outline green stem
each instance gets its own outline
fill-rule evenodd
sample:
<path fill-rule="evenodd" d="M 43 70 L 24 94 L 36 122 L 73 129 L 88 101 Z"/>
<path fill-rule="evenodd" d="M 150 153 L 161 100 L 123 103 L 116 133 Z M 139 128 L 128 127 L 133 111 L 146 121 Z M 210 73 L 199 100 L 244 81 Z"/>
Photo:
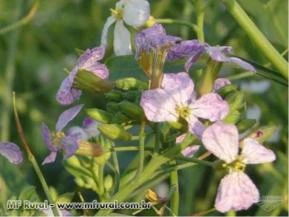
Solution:
<path fill-rule="evenodd" d="M 117 156 L 117 153 L 114 149 L 112 152 L 113 165 L 115 166 L 113 166 L 115 173 L 115 177 L 114 192 L 118 192 L 119 188 L 120 180 L 120 173 L 119 164 Z"/>
<path fill-rule="evenodd" d="M 171 188 L 173 188 L 174 189 L 170 200 L 170 206 L 172 210 L 173 213 L 177 216 L 178 216 L 179 210 L 179 189 L 178 176 L 178 172 L 177 170 L 173 170 L 170 174 L 170 180 Z M 175 161 L 174 162 L 175 164 Z"/>
<path fill-rule="evenodd" d="M 0 35 L 7 33 L 16 29 L 30 22 L 33 18 L 34 17 L 39 6 L 39 0 L 36 0 L 32 7 L 31 8 L 29 12 L 25 17 L 18 21 L 5 27 L 1 29 L 0 30 Z"/>
<path fill-rule="evenodd" d="M 100 165 L 99 166 L 99 171 L 98 178 L 99 190 L 98 194 L 99 193 L 101 200 L 103 200 L 104 192 L 105 194 L 104 189 L 104 165 L 102 164 Z"/>
<path fill-rule="evenodd" d="M 243 29 L 248 35 L 250 38 L 268 59 L 279 71 L 279 73 L 288 79 L 288 63 L 273 46 L 270 42 L 254 23 L 247 14 L 238 3 L 236 0 L 223 0 L 224 3 L 231 14 Z"/>
<path fill-rule="evenodd" d="M 193 158 L 179 157 L 180 158 L 176 158 L 179 160 L 192 163 L 195 163 L 207 166 L 213 167 L 214 165 L 214 163 L 212 162 L 207 161 L 198 159 L 197 158 Z"/>
<path fill-rule="evenodd" d="M 5 73 L 4 81 L 5 87 L 3 93 L 3 110 L 1 116 L 1 122 L 0 126 L 2 126 L 1 133 L 1 140 L 5 141 L 9 140 L 10 133 L 9 128 L 10 130 L 10 126 L 11 104 L 11 93 L 13 89 L 13 83 L 15 76 L 15 66 L 17 51 L 17 46 L 19 39 L 19 30 L 18 30 L 10 34 L 8 41 L 7 62 Z M 21 14 L 21 13 L 23 5 L 23 1 L 19 1 L 17 5 L 16 12 L 16 16 L 15 14 L 16 20 Z"/>
<path fill-rule="evenodd" d="M 145 146 L 145 121 L 144 118 L 141 122 L 139 136 L 139 163 L 137 172 L 135 178 L 138 179 L 141 174 L 143 170 L 144 164 L 144 158 L 145 154 L 144 156 Z"/>
<path fill-rule="evenodd" d="M 218 75 L 218 73 L 220 69 L 222 64 L 211 59 L 209 59 L 207 66 L 203 73 L 202 80 L 199 88 L 199 92 L 202 96 L 203 95 L 212 91 L 214 82 Z"/>
<path fill-rule="evenodd" d="M 204 13 L 205 15 L 204 10 L 205 12 L 203 5 L 203 0 L 198 0 L 196 1 L 197 17 L 197 30 L 196 34 L 197 32 L 197 37 L 199 41 L 203 42 L 205 41 L 204 30 Z"/>
<path fill-rule="evenodd" d="M 14 91 L 13 94 L 13 102 L 14 114 L 18 132 L 19 135 L 23 146 L 27 154 L 28 158 L 28 159 L 32 165 L 41 184 L 49 203 L 54 204 L 54 202 L 50 194 L 48 185 L 35 158 L 32 152 L 28 143 L 21 124 L 16 107 L 16 99 Z M 62 216 L 62 214 L 57 207 L 53 207 L 52 210 L 54 215 L 57 216 Z"/>
<path fill-rule="evenodd" d="M 162 24 L 169 24 L 182 25 L 192 28 L 196 33 L 198 30 L 198 26 L 189 22 L 181 20 L 169 19 L 156 19 L 156 22 Z"/>

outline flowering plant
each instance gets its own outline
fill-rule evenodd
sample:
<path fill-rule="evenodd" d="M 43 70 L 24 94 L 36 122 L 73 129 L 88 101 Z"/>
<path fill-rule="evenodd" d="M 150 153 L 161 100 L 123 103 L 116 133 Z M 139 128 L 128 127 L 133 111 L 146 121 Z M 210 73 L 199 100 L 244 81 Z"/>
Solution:
<path fill-rule="evenodd" d="M 58 87 L 55 100 L 63 110 L 55 122 L 55 130 L 51 130 L 50 124 L 42 123 L 40 127 L 43 144 L 49 154 L 43 159 L 41 168 L 26 138 L 18 114 L 14 100 L 14 111 L 18 131 L 25 151 L 39 179 L 47 200 L 52 204 L 68 203 L 74 201 L 87 202 L 83 194 L 93 193 L 92 198 L 100 202 L 146 202 L 152 205 L 147 208 L 130 208 L 124 209 L 113 207 L 86 209 L 72 209 L 55 206 L 43 209 L 33 213 L 58 216 L 85 215 L 171 215 L 176 216 L 186 214 L 180 208 L 185 199 L 181 196 L 187 187 L 196 189 L 200 186 L 208 188 L 203 191 L 213 192 L 215 200 L 208 200 L 210 206 L 198 211 L 197 215 L 232 214 L 254 209 L 259 202 L 264 191 L 259 187 L 260 179 L 255 180 L 254 172 L 248 169 L 252 164 L 264 164 L 270 168 L 278 157 L 272 144 L 267 142 L 276 131 L 276 126 L 261 123 L 247 116 L 249 99 L 246 98 L 246 94 L 230 76 L 233 67 L 238 69 L 238 73 L 248 73 L 252 76 L 260 75 L 280 85 L 286 85 L 284 69 L 284 60 L 266 38 L 262 35 L 236 1 L 223 0 L 228 9 L 244 29 L 253 28 L 263 37 L 264 46 L 258 44 L 259 48 L 279 55 L 267 57 L 281 74 L 267 77 L 269 69 L 251 61 L 233 54 L 232 47 L 225 45 L 211 45 L 205 41 L 203 28 L 204 24 L 204 5 L 199 1 L 192 1 L 197 8 L 197 25 L 193 25 L 197 38 L 184 38 L 179 35 L 173 35 L 165 26 L 165 20 L 152 17 L 149 0 L 119 0 L 104 23 L 99 46 L 79 51 L 80 55 L 72 68 Z M 63 153 L 63 168 L 69 174 L 75 188 L 62 195 L 55 189 L 49 187 L 41 170 L 56 163 Z M 9 142 L 0 142 L 0 153 L 12 163 L 18 164 L 23 161 L 22 152 L 16 144 Z M 182 170 L 192 171 L 191 180 L 182 179 Z M 210 184 L 196 182 L 201 175 L 214 181 Z M 82 124 L 69 126 L 81 117 Z M 113 29 L 113 41 L 110 40 L 110 29 Z M 253 41 L 256 36 L 247 30 Z M 133 65 L 132 70 L 126 69 L 125 65 Z M 246 18 L 250 26 L 242 24 Z M 262 175 L 262 180 L 266 180 L 267 174 Z M 39 197 L 35 191 L 27 189 L 31 192 Z M 195 204 L 191 199 L 190 207 Z"/>

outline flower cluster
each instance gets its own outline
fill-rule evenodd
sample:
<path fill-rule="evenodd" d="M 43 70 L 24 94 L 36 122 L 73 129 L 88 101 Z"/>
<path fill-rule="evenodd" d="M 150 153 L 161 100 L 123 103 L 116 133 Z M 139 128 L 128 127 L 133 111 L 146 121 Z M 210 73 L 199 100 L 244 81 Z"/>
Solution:
<path fill-rule="evenodd" d="M 137 85 L 146 82 L 131 78 L 123 78 L 111 82 L 113 87 L 105 92 L 105 96 L 108 102 L 104 102 L 106 110 L 95 109 L 91 119 L 85 119 L 82 127 L 75 126 L 70 128 L 64 133 L 63 129 L 80 113 L 83 105 L 77 105 L 65 111 L 60 115 L 56 124 L 56 133 L 52 133 L 46 124 L 42 124 L 42 134 L 46 145 L 50 153 L 45 159 L 43 164 L 54 162 L 59 151 L 64 151 L 64 159 L 67 159 L 80 152 L 82 146 L 88 145 L 90 139 L 100 136 L 99 142 L 101 147 L 107 140 L 132 140 L 133 136 L 127 131 L 136 125 L 140 125 L 142 130 L 138 138 L 143 146 L 146 128 L 142 125 L 156 126 L 160 123 L 169 128 L 174 123 L 179 123 L 183 127 L 173 129 L 179 132 L 173 134 L 173 144 L 178 144 L 182 147 L 181 154 L 185 157 L 194 157 L 197 151 L 204 149 L 218 158 L 222 161 L 222 166 L 228 173 L 220 182 L 215 202 L 215 208 L 222 213 L 231 210 L 237 211 L 247 209 L 253 204 L 259 202 L 259 193 L 257 188 L 248 176 L 244 173 L 246 165 L 271 162 L 275 160 L 275 154 L 270 150 L 262 146 L 258 141 L 251 137 L 243 138 L 239 135 L 235 122 L 230 119 L 236 112 L 237 106 L 232 104 L 221 91 L 232 84 L 228 79 L 215 77 L 205 93 L 201 92 L 199 85 L 200 79 L 193 80 L 190 70 L 195 63 L 203 56 L 208 59 L 208 64 L 234 63 L 245 70 L 255 72 L 255 68 L 250 64 L 239 58 L 231 56 L 232 48 L 227 46 L 211 46 L 195 39 L 191 40 L 183 40 L 179 37 L 168 34 L 163 26 L 157 23 L 147 28 L 145 26 L 150 16 L 149 2 L 145 0 L 119 0 L 105 24 L 102 33 L 101 46 L 85 50 L 78 60 L 75 66 L 63 81 L 56 96 L 58 102 L 63 105 L 68 105 L 79 99 L 84 88 L 80 85 L 76 85 L 76 79 L 81 77 L 80 71 L 85 71 L 87 77 L 81 80 L 89 83 L 89 87 L 94 87 L 100 84 L 88 80 L 94 76 L 104 82 L 109 80 L 109 67 L 99 62 L 104 58 L 108 43 L 108 34 L 110 26 L 115 24 L 113 49 L 117 56 L 134 54 L 137 62 L 147 77 L 147 84 L 138 89 Z M 166 61 L 185 60 L 183 68 L 174 73 L 163 72 Z M 138 32 L 134 38 L 135 50 L 131 44 L 131 35 L 127 26 L 131 26 Z M 187 135 L 192 136 L 195 145 L 188 144 L 185 148 L 181 146 Z M 99 183 L 92 185 L 90 182 L 88 187 L 104 194 L 98 187 Z M 10 160 L 17 161 L 15 157 L 8 154 Z M 170 147 L 163 137 L 166 148 Z M 218 71 L 211 71 L 212 74 L 218 75 Z M 144 149 L 140 147 L 140 156 Z M 76 180 L 83 186 L 83 181 Z M 165 148 L 158 153 L 163 154 Z M 107 155 L 106 161 L 111 156 Z M 204 72 L 202 79 L 206 76 Z M 118 159 L 114 158 L 114 163 Z M 87 152 L 86 156 L 90 156 Z"/>

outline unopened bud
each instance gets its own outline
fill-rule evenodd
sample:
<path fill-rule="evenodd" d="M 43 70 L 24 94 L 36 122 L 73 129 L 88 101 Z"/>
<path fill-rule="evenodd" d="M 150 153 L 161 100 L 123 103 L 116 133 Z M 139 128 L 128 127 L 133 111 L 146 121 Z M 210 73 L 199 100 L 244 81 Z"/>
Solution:
<path fill-rule="evenodd" d="M 79 144 L 79 148 L 76 153 L 76 154 L 84 156 L 88 156 L 97 157 L 102 155 L 103 153 L 102 147 L 98 144 L 93 143 L 86 141 L 79 141 L 78 144 Z"/>
<path fill-rule="evenodd" d="M 115 124 L 100 124 L 98 128 L 102 134 L 103 134 L 109 138 L 113 140 L 122 140 L 127 141 L 131 139 L 131 134 L 126 131 L 125 130 L 122 126 Z"/>
<path fill-rule="evenodd" d="M 109 113 L 103 110 L 94 108 L 95 109 L 87 109 L 86 111 L 88 115 L 88 116 L 97 121 L 104 123 L 109 123 L 111 121 L 112 117 L 113 116 Z"/>
<path fill-rule="evenodd" d="M 126 90 L 136 89 L 141 90 L 147 89 L 147 85 L 146 83 L 139 80 L 135 78 L 131 77 L 129 77 L 125 78 L 119 79 L 115 81 L 115 87 L 119 89 Z"/>
<path fill-rule="evenodd" d="M 129 117 L 134 118 L 138 118 L 138 119 L 142 117 L 144 115 L 143 112 L 143 111 L 140 106 L 137 105 L 133 103 L 126 101 L 121 101 L 123 102 L 119 103 L 119 106 L 122 112 Z"/>

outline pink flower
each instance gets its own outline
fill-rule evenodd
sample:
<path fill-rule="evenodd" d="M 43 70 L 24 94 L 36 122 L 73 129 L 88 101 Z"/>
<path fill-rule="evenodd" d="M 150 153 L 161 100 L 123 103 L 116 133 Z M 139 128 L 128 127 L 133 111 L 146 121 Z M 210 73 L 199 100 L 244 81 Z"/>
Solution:
<path fill-rule="evenodd" d="M 160 88 L 144 91 L 141 98 L 141 105 L 148 120 L 155 122 L 176 122 L 181 118 L 186 120 L 188 123 L 189 131 L 195 135 L 200 136 L 204 130 L 204 125 L 198 118 L 206 119 L 213 122 L 224 118 L 228 114 L 229 110 L 228 103 L 221 98 L 217 93 L 210 93 L 203 96 L 198 99 L 196 98 L 196 94 L 194 90 L 194 83 L 187 73 L 183 72 L 175 73 L 164 74 L 162 83 Z"/>
<path fill-rule="evenodd" d="M 255 185 L 247 175 L 243 172 L 247 164 L 255 164 L 271 162 L 275 160 L 275 154 L 270 150 L 263 146 L 257 141 L 252 138 L 246 138 L 240 143 L 241 151 L 239 155 L 239 137 L 237 128 L 233 125 L 221 123 L 220 121 L 215 123 L 204 131 L 202 137 L 202 141 L 206 149 L 225 162 L 223 166 L 228 169 L 229 173 L 222 179 L 218 189 L 217 196 L 215 202 L 215 208 L 221 212 L 226 212 L 230 210 L 246 210 L 253 204 L 259 202 L 259 192 Z"/>

